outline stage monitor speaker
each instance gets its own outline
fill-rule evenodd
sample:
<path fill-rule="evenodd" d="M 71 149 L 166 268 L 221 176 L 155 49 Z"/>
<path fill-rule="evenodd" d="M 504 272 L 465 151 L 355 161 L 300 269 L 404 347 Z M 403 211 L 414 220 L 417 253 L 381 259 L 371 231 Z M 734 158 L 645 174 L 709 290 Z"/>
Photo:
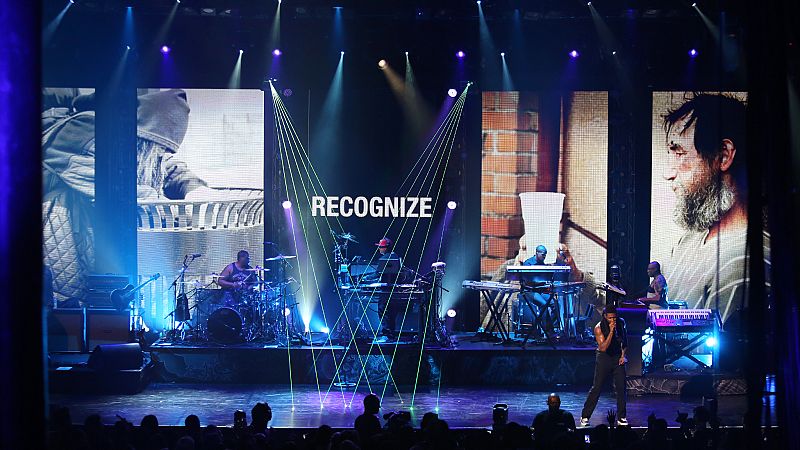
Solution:
<path fill-rule="evenodd" d="M 126 344 L 120 344 L 100 345 L 96 346 L 89 358 L 88 363 L 88 367 L 97 371 L 137 370 L 142 368 L 143 362 L 143 353 L 138 343 L 128 343 Z"/>

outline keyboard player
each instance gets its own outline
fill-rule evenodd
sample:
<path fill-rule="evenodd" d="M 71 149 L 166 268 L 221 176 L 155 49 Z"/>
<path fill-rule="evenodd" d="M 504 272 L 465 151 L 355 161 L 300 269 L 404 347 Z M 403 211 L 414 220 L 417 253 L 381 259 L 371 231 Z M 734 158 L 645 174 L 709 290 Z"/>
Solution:
<path fill-rule="evenodd" d="M 535 254 L 523 262 L 523 266 L 542 266 L 549 265 L 545 261 L 548 251 L 544 245 L 538 245 L 535 249 Z M 523 294 L 526 298 L 540 309 L 546 305 L 551 293 L 537 292 L 527 292 Z M 564 251 L 560 248 L 558 254 L 556 261 L 551 265 L 560 266 L 567 265 Z M 554 327 L 556 318 L 551 314 L 545 315 L 545 326 L 549 328 Z M 531 312 L 527 311 L 525 307 L 521 304 L 522 310 L 522 317 L 524 321 L 530 323 L 532 320 Z M 548 279 L 542 281 L 567 281 L 566 279 L 562 280 L 561 279 L 553 280 Z M 551 307 L 556 308 L 559 306 L 551 302 Z"/>
<path fill-rule="evenodd" d="M 399 255 L 392 251 L 393 241 L 386 236 L 375 243 L 380 255 L 378 258 L 378 265 L 379 269 L 370 281 L 383 283 L 387 284 L 387 292 L 391 292 L 391 285 L 396 284 L 400 275 L 400 271 L 390 270 L 383 270 L 380 268 L 387 269 L 392 265 L 402 269 L 402 261 Z M 378 303 L 378 312 L 381 319 L 381 336 L 387 338 L 395 336 L 394 330 L 396 321 L 398 314 L 405 310 L 401 302 L 391 302 L 389 295 L 377 295 Z"/>

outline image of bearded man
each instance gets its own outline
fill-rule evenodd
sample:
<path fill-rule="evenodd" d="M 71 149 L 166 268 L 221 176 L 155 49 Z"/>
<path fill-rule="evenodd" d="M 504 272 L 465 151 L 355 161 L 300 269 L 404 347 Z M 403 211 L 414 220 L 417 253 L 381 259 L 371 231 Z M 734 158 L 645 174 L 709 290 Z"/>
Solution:
<path fill-rule="evenodd" d="M 744 308 L 747 259 L 747 222 L 746 145 L 745 132 L 746 110 L 744 102 L 731 95 L 698 93 L 690 95 L 681 105 L 663 115 L 663 128 L 668 159 L 662 176 L 670 185 L 675 195 L 674 220 L 683 233 L 672 248 L 671 259 L 664 272 L 671 290 L 671 300 L 685 300 L 690 308 L 708 308 L 718 310 L 723 322 Z M 769 265 L 769 235 L 764 235 L 765 259 Z"/>

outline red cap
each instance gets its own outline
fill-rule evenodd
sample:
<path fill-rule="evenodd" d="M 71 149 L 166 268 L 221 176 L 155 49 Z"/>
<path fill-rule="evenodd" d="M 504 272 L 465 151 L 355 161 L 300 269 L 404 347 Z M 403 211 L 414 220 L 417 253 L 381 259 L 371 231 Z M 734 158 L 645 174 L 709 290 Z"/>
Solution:
<path fill-rule="evenodd" d="M 375 244 L 375 245 L 379 247 L 389 247 L 392 245 L 392 241 L 388 238 L 384 238 Z"/>

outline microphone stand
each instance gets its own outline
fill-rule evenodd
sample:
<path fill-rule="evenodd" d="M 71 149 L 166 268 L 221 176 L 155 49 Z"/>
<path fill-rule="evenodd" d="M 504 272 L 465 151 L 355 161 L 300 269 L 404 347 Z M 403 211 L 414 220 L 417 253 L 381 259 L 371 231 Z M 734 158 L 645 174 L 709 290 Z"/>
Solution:
<path fill-rule="evenodd" d="M 185 255 L 179 274 L 171 284 L 169 289 L 174 289 L 174 309 L 165 318 L 172 316 L 171 334 L 172 334 L 173 339 L 179 328 L 182 334 L 184 331 L 183 326 L 188 319 L 189 318 L 185 317 L 189 315 L 188 306 L 188 299 L 186 299 L 185 288 L 185 273 L 189 266 L 194 260 L 194 256 L 189 259 L 189 255 Z M 181 315 L 185 320 L 177 321 L 177 309 L 185 306 L 182 304 L 185 299 L 186 303 L 186 307 Z M 178 299 L 183 298 L 180 305 L 178 303 Z M 180 288 L 176 287 L 180 281 Z M 181 323 L 177 326 L 176 321 Z M 191 328 L 191 324 L 187 324 Z"/>

